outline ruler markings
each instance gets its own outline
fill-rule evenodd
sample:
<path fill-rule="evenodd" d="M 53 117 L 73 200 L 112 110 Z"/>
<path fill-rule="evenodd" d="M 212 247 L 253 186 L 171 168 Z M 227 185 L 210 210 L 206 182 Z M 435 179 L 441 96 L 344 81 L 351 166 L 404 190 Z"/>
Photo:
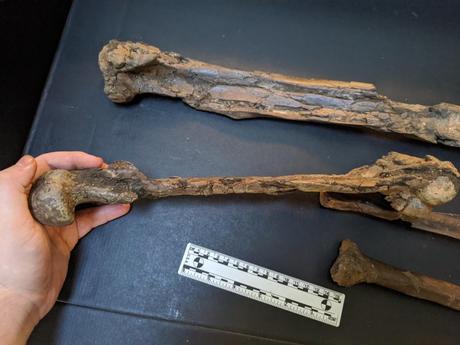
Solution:
<path fill-rule="evenodd" d="M 333 326 L 339 327 L 345 295 L 341 293 L 268 269 L 189 243 L 186 248 L 179 270 L 179 274 L 226 290 L 300 315 L 320 321 Z"/>

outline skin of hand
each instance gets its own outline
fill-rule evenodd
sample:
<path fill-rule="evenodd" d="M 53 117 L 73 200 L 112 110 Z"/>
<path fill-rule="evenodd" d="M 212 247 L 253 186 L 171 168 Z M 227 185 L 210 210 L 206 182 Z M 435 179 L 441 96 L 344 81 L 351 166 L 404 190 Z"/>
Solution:
<path fill-rule="evenodd" d="M 54 152 L 35 157 L 25 155 L 14 165 L 0 172 L 0 337 L 2 345 L 12 345 L 25 344 L 33 328 L 50 310 L 55 303 L 62 287 L 67 273 L 70 254 L 80 238 L 86 235 L 93 228 L 126 214 L 130 210 L 130 205 L 110 205 L 86 209 L 77 212 L 75 223 L 64 227 L 50 227 L 41 225 L 32 216 L 28 207 L 28 195 L 33 182 L 41 175 L 47 171 L 55 168 L 74 169 L 106 166 L 102 159 L 82 152 Z"/>

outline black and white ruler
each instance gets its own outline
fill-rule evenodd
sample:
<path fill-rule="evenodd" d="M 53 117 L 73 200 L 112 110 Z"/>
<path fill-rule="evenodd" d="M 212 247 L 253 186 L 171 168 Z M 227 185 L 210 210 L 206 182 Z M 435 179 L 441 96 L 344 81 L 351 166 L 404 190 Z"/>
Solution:
<path fill-rule="evenodd" d="M 339 326 L 345 298 L 344 294 L 265 268 L 244 261 L 194 244 L 188 243 L 178 273 L 182 275 L 231 292 L 322 322 L 337 327 Z"/>

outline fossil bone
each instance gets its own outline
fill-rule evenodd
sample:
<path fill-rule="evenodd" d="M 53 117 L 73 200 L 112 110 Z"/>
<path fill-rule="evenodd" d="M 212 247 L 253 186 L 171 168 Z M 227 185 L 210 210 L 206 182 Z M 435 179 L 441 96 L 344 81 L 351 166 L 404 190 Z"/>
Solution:
<path fill-rule="evenodd" d="M 175 53 L 162 51 L 156 47 L 140 43 L 112 41 L 104 46 L 99 55 L 99 65 L 105 80 L 105 92 L 112 101 L 119 103 L 128 102 L 139 94 L 148 93 L 181 98 L 184 102 L 197 109 L 219 113 L 235 119 L 263 117 L 312 122 L 317 122 L 368 128 L 378 131 L 402 134 L 424 141 L 460 147 L 460 105 L 445 103 L 429 106 L 397 102 L 377 93 L 375 86 L 369 83 L 307 79 L 257 71 L 252 72 L 226 68 L 183 57 Z"/>
<path fill-rule="evenodd" d="M 349 287 L 361 283 L 367 283 L 376 284 L 383 287 L 398 291 L 407 295 L 441 304 L 450 308 L 460 311 L 460 286 L 455 284 L 397 268 L 368 257 L 361 252 L 357 244 L 350 240 L 344 240 L 341 244 L 338 256 L 330 271 L 333 280 L 338 284 L 342 286 Z"/>
<path fill-rule="evenodd" d="M 115 162 L 105 169 L 61 170 L 51 170 L 38 179 L 31 190 L 29 201 L 32 212 L 36 219 L 44 224 L 57 226 L 73 223 L 75 206 L 84 203 L 113 203 L 132 202 L 140 198 L 156 199 L 165 197 L 185 195 L 206 196 L 224 194 L 265 194 L 274 195 L 293 192 L 331 192 L 338 196 L 353 196 L 373 209 L 373 213 L 364 208 L 361 212 L 372 215 L 381 216 L 387 213 L 395 216 L 386 219 L 403 219 L 412 223 L 415 227 L 460 239 L 460 219 L 454 216 L 440 219 L 439 224 L 430 223 L 431 226 L 419 226 L 420 222 L 425 220 L 437 219 L 437 213 L 432 211 L 433 207 L 449 202 L 456 196 L 459 188 L 459 171 L 449 162 L 441 161 L 431 156 L 420 158 L 394 152 L 391 152 L 371 165 L 359 167 L 343 175 L 293 175 L 273 177 L 224 177 L 184 178 L 176 177 L 153 179 L 147 177 L 129 162 Z M 372 203 L 364 197 L 370 196 L 380 199 Z M 386 204 L 387 209 L 381 207 L 382 202 Z"/>

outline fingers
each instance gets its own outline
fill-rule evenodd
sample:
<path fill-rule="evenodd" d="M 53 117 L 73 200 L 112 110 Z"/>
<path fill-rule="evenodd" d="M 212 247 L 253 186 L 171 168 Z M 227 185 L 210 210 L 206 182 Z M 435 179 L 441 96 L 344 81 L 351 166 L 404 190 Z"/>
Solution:
<path fill-rule="evenodd" d="M 82 210 L 77 213 L 75 222 L 77 227 L 78 233 L 78 237 L 81 238 L 84 236 L 94 228 L 115 219 L 120 217 L 128 213 L 130 209 L 130 204 L 118 204 L 116 205 L 108 205 Z"/>
<path fill-rule="evenodd" d="M 35 179 L 42 175 L 44 173 L 49 170 L 58 168 L 61 169 L 72 169 L 95 168 L 103 167 L 104 163 L 102 158 L 78 151 L 64 151 L 60 152 L 54 152 L 43 154 L 37 157 L 36 156 L 37 166 L 37 170 L 35 175 Z"/>
<path fill-rule="evenodd" d="M 37 162 L 33 157 L 29 155 L 25 155 L 14 165 L 0 172 L 0 178 L 5 181 L 4 183 L 11 186 L 15 186 L 18 191 L 22 193 L 27 193 L 30 188 L 33 178 L 37 169 Z"/>
<path fill-rule="evenodd" d="M 130 204 L 118 204 L 116 205 L 106 205 L 78 211 L 75 218 L 75 222 L 70 225 L 60 228 L 48 227 L 48 232 L 58 234 L 60 238 L 63 239 L 69 251 L 73 250 L 79 239 L 86 235 L 88 233 L 94 228 L 124 215 L 130 211 Z"/>
<path fill-rule="evenodd" d="M 37 167 L 37 163 L 33 157 L 26 155 L 21 158 L 16 164 L 0 172 L 0 206 L 0 218 L 3 223 L 17 224 L 19 222 L 31 221 L 32 217 L 29 212 L 27 198 Z"/>

